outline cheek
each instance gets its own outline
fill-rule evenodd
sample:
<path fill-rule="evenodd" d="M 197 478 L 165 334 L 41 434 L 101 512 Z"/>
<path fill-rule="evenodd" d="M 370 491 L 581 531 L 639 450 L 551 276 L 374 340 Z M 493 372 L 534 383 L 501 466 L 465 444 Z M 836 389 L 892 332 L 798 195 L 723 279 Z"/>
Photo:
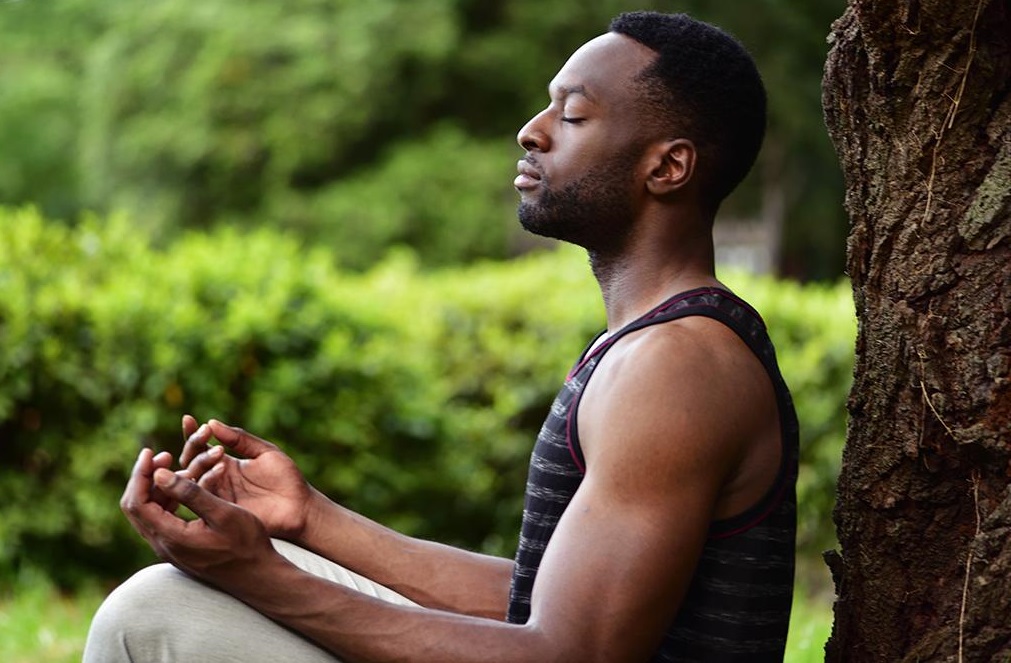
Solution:
<path fill-rule="evenodd" d="M 604 145 L 599 141 L 584 140 L 577 144 L 573 144 L 558 150 L 552 156 L 552 169 L 553 179 L 557 180 L 561 178 L 568 180 L 576 180 L 596 167 L 614 157 L 614 148 Z"/>

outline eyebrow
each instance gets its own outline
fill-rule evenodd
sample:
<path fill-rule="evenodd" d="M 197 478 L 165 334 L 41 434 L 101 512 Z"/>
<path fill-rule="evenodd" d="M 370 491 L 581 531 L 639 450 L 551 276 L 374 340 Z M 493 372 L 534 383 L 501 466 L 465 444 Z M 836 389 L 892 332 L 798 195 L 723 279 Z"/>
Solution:
<path fill-rule="evenodd" d="M 581 85 L 569 86 L 559 85 L 554 87 L 554 93 L 563 98 L 576 94 L 580 95 L 592 102 L 594 101 L 594 97 L 589 93 L 584 85 L 580 84 Z M 551 88 L 549 88 L 549 95 L 551 91 Z"/>

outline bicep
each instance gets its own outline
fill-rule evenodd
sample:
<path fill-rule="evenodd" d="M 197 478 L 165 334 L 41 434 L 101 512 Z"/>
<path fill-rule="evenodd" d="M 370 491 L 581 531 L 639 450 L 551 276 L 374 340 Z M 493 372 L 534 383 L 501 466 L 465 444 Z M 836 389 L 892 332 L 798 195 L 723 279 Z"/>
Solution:
<path fill-rule="evenodd" d="M 671 352 L 664 345 L 671 336 L 653 335 L 653 345 L 628 345 L 629 351 L 603 362 L 584 393 L 577 417 L 587 472 L 546 549 L 531 596 L 531 620 L 550 625 L 589 660 L 646 661 L 673 621 L 690 584 L 724 488 L 740 462 L 740 453 L 750 419 L 741 405 L 749 400 L 734 392 L 733 381 L 712 367 L 711 352 Z M 682 378 L 686 375 L 707 376 L 705 383 Z"/>
<path fill-rule="evenodd" d="M 590 472 L 565 512 L 543 558 L 533 590 L 530 622 L 555 634 L 583 661 L 643 661 L 654 651 L 674 617 L 689 584 L 706 538 L 712 509 L 712 489 L 704 487 L 705 478 L 629 476 L 637 472 L 617 471 Z M 654 473 L 654 466 L 641 475 Z"/>

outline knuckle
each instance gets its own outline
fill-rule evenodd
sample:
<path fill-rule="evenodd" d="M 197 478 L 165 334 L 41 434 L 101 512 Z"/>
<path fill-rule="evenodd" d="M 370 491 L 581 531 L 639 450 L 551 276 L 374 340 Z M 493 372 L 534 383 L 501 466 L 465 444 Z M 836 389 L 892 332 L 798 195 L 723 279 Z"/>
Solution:
<path fill-rule="evenodd" d="M 129 498 L 123 498 L 120 502 L 120 507 L 123 512 L 129 515 L 135 515 L 138 510 L 138 506 L 136 500 Z"/>
<path fill-rule="evenodd" d="M 193 481 L 187 478 L 180 481 L 179 484 L 179 493 L 182 498 L 187 499 L 193 498 L 199 491 L 197 484 Z"/>

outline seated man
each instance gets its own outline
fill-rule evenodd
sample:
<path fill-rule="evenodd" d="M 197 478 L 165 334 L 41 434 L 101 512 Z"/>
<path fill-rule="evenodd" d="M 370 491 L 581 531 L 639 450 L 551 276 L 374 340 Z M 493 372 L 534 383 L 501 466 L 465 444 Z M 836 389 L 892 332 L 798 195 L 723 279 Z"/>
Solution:
<path fill-rule="evenodd" d="M 717 207 L 749 170 L 763 141 L 766 95 L 753 61 L 736 41 L 716 28 L 682 15 L 637 12 L 616 17 L 608 31 L 574 52 L 549 85 L 550 103 L 521 129 L 517 139 L 525 153 L 518 165 L 519 218 L 525 229 L 585 247 L 604 299 L 608 330 L 589 345 L 568 376 L 535 443 L 516 560 L 499 559 L 402 536 L 341 507 L 309 486 L 291 460 L 272 444 L 213 420 L 201 426 L 185 416 L 186 443 L 176 472 L 170 455 L 141 451 L 121 504 L 136 529 L 168 563 L 143 570 L 110 595 L 93 620 L 85 661 L 405 661 L 439 663 L 535 661 L 781 661 L 793 594 L 797 421 L 761 319 L 715 278 L 712 226 Z M 200 517 L 188 523 L 173 514 L 179 503 Z"/>

